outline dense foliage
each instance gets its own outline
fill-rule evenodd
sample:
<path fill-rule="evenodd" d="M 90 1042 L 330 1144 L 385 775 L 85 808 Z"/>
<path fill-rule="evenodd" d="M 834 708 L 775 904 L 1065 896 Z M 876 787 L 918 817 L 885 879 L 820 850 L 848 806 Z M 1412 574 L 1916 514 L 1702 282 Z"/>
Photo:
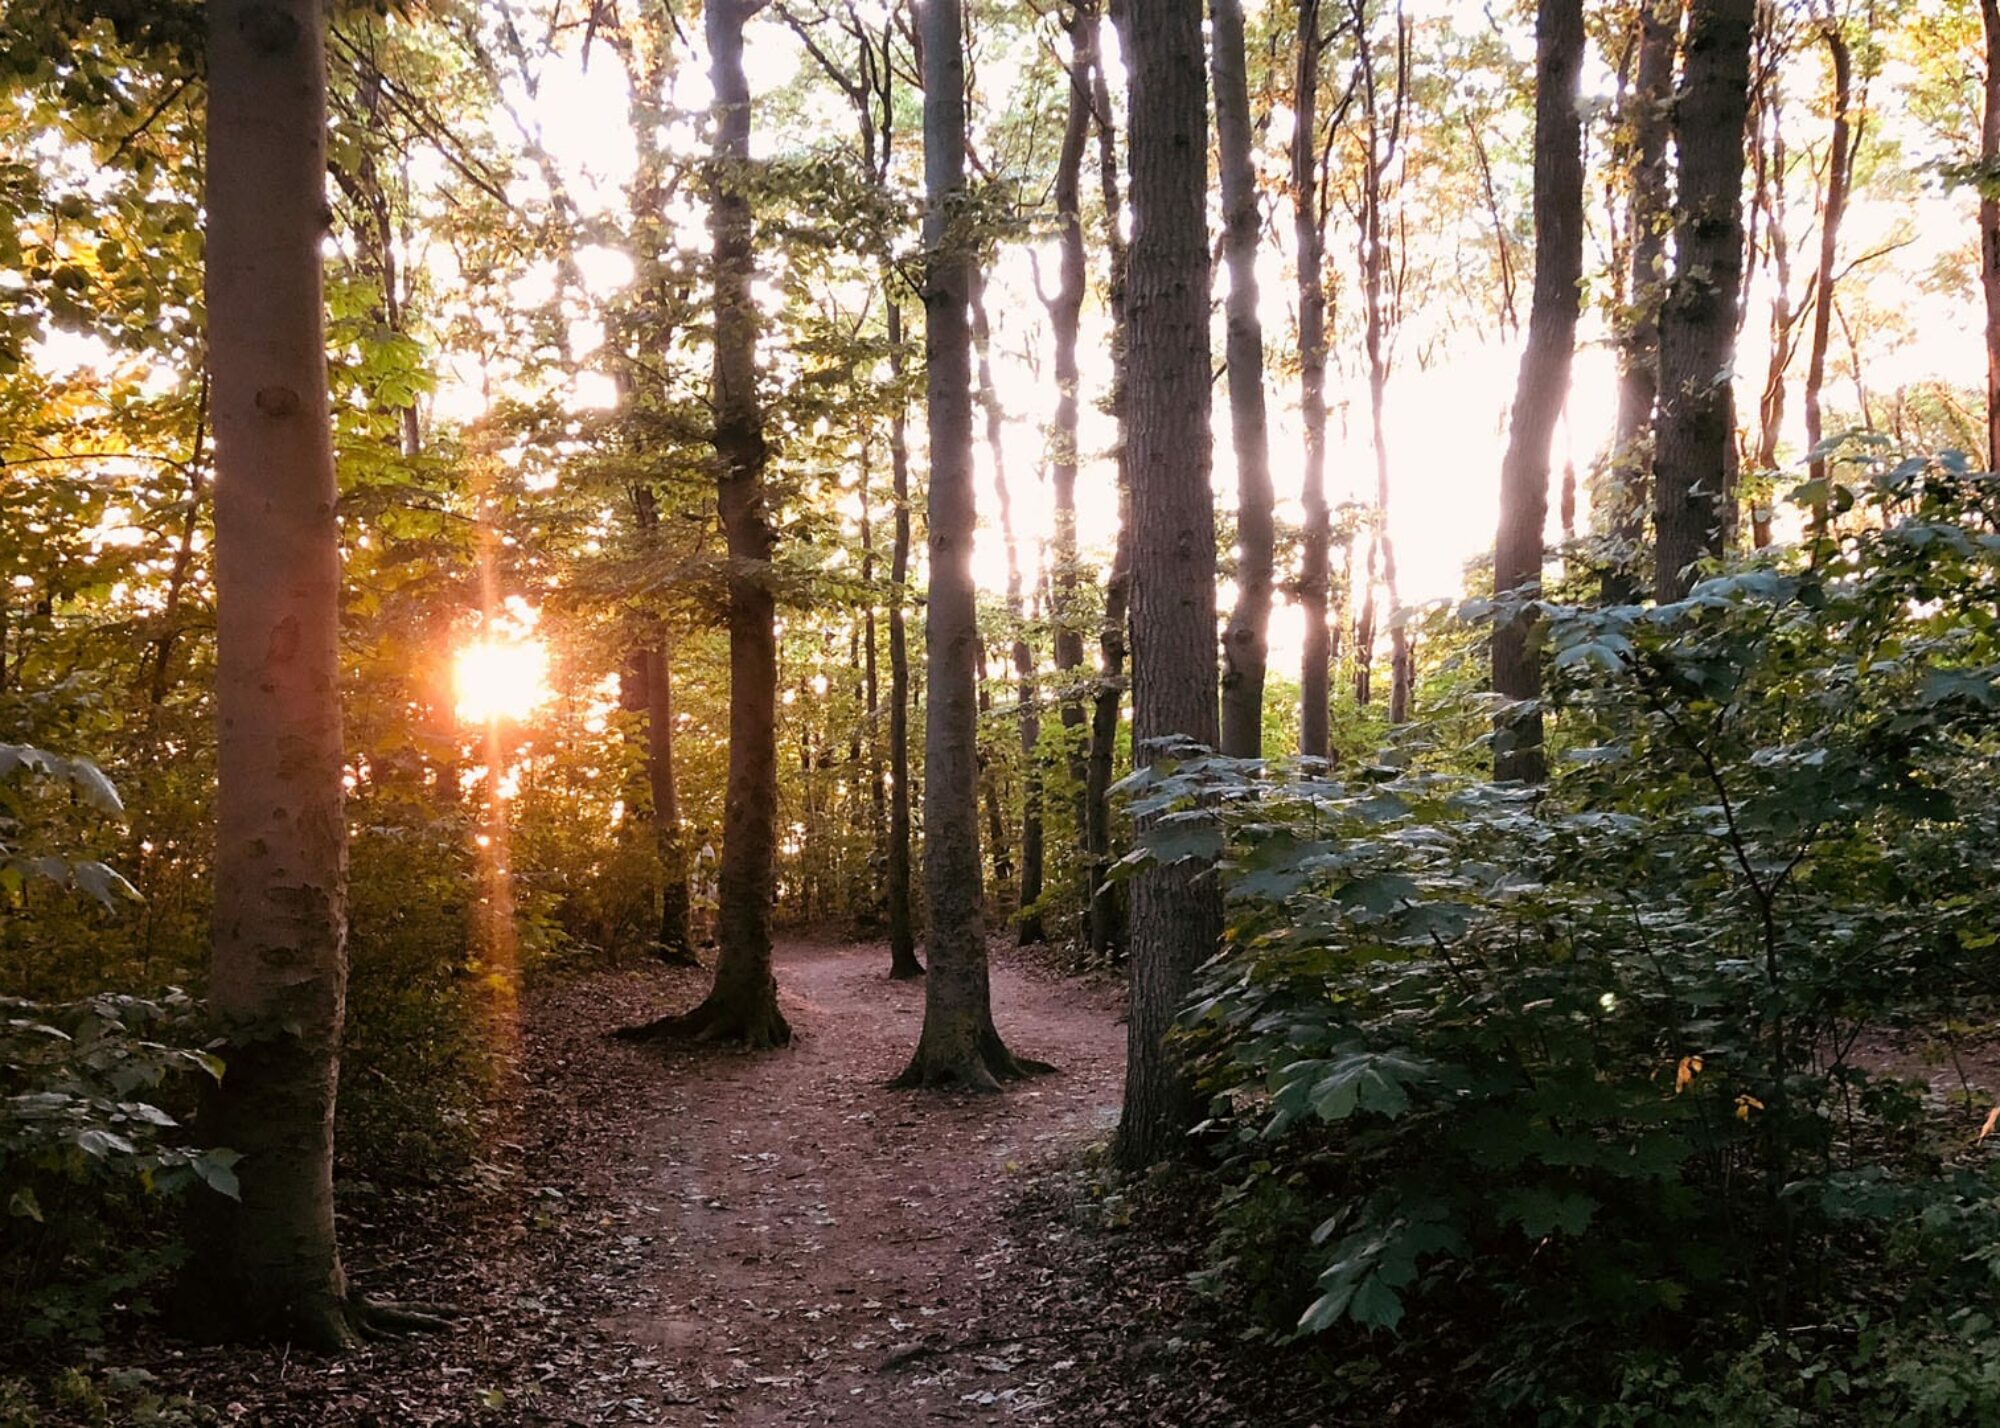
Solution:
<path fill-rule="evenodd" d="M 1279 1335 L 1400 1330 L 1414 1355 L 1460 1354 L 1451 1379 L 1488 1410 L 1549 1422 L 1969 1422 L 2000 1414 L 2000 1365 L 1988 1345 L 2000 1205 L 1985 1096 L 1937 1094 L 1910 1076 L 1909 1040 L 1959 1036 L 1990 1002 L 2000 887 L 1993 868 L 2000 545 L 1994 480 L 1954 455 L 1931 460 L 1862 451 L 1839 534 L 1719 572 L 1672 606 L 1546 609 L 1562 759 L 1546 791 L 1486 783 L 1464 774 L 1469 752 L 1412 737 L 1369 766 L 1262 771 L 1195 757 L 1137 795 L 1167 813 L 1151 855 L 1179 857 L 1225 837 L 1230 939 L 1187 1017 L 1226 1160 L 1213 1284 L 1246 1295 Z"/>

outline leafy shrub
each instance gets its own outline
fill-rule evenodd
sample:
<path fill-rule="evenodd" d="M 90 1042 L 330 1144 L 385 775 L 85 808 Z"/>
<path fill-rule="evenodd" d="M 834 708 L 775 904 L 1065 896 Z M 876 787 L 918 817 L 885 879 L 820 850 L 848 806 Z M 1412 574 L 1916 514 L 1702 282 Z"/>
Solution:
<path fill-rule="evenodd" d="M 222 1073 L 219 1062 L 198 1047 L 199 1009 L 182 993 L 156 1001 L 107 995 L 59 1006 L 0 999 L 0 1253 L 9 1275 L 0 1282 L 0 1312 L 31 1336 L 93 1336 L 102 1312 L 140 1287 L 156 1268 L 161 1247 L 151 1230 L 148 1202 L 201 1184 L 220 1194 L 236 1194 L 233 1151 L 199 1149 L 185 1140 L 177 1111 L 192 1098 L 186 1083 Z"/>
<path fill-rule="evenodd" d="M 1546 791 L 1494 785 L 1465 772 L 1480 751 L 1411 747 L 1337 779 L 1319 767 L 1272 771 L 1199 756 L 1135 778 L 1136 809 L 1162 814 L 1139 857 L 1177 858 L 1225 850 L 1230 947 L 1207 971 L 1186 1031 L 1227 1147 L 1215 1281 L 1267 1292 L 1291 1245 L 1310 1254 L 1317 1284 L 1290 1304 L 1294 1334 L 1398 1328 L 1451 1345 L 1456 1375 L 1493 1411 L 1556 1422 L 1768 1422 L 1815 1405 L 1821 1421 L 1996 1421 L 2000 1394 L 1990 1355 L 1936 1326 L 1986 1311 L 1998 1256 L 1985 1253 L 2000 1205 L 1971 1110 L 1956 1123 L 1868 1061 L 1870 1029 L 1936 1025 L 1992 985 L 2000 900 L 1994 779 L 2000 719 L 1994 636 L 2000 555 L 1991 482 L 1954 460 L 1877 461 L 1867 471 L 1858 531 L 1723 573 L 1672 606 L 1541 609 L 1555 677 L 1549 700 L 1567 754 Z M 1800 1324 L 1820 1325 L 1832 1348 L 1800 1341 Z"/>

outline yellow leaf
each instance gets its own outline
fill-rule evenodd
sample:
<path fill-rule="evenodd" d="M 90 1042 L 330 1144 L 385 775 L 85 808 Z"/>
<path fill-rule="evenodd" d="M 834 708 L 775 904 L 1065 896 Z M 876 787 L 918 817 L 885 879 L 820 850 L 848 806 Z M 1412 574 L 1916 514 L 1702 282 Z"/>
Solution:
<path fill-rule="evenodd" d="M 1746 1094 L 1737 1096 L 1736 1105 L 1736 1117 L 1740 1120 L 1748 1121 L 1751 1109 L 1760 1110 L 1765 1109 L 1764 1103 L 1752 1096 Z"/>
<path fill-rule="evenodd" d="M 2000 1105 L 1996 1105 L 1987 1115 L 1977 1136 L 1975 1141 L 1982 1141 L 1992 1134 L 2000 1120 Z"/>
<path fill-rule="evenodd" d="M 1685 1090 L 1692 1080 L 1703 1068 L 1703 1062 L 1700 1056 L 1681 1057 L 1676 1070 L 1675 1087 L 1676 1095 Z"/>

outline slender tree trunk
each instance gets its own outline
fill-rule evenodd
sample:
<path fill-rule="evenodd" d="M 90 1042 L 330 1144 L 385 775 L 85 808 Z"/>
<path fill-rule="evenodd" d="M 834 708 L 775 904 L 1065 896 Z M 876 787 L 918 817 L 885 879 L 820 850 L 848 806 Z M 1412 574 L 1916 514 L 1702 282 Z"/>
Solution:
<path fill-rule="evenodd" d="M 1661 316 L 1661 385 L 1654 466 L 1655 594 L 1662 601 L 1679 600 L 1689 589 L 1691 567 L 1702 556 L 1719 556 L 1727 548 L 1735 501 L 1731 473 L 1736 408 L 1728 372 L 1733 362 L 1744 247 L 1741 197 L 1754 0 L 1691 0 L 1683 83 L 1675 108 L 1674 128 L 1678 158 L 1674 275 L 1665 294 Z"/>
<path fill-rule="evenodd" d="M 669 650 L 663 640 L 645 650 L 648 727 L 648 781 L 652 799 L 655 838 L 662 870 L 661 910 L 656 949 L 662 960 L 683 965 L 698 965 L 690 935 L 690 900 L 687 863 L 678 795 L 674 756 L 674 717 Z"/>
<path fill-rule="evenodd" d="M 1980 0 L 1985 49 L 1985 65 L 1980 153 L 1981 167 L 1980 196 L 1978 219 L 1980 239 L 1980 272 L 1986 312 L 1988 468 L 2000 471 L 2000 0 Z"/>
<path fill-rule="evenodd" d="M 1221 749 L 1231 757 L 1256 758 L 1262 754 L 1262 721 L 1274 563 L 1274 499 L 1269 457 L 1263 373 L 1263 343 L 1256 271 L 1261 223 L 1251 154 L 1252 140 L 1242 0 L 1211 0 L 1212 36 L 1211 47 L 1223 216 L 1223 250 L 1230 279 L 1225 308 L 1225 357 L 1238 487 L 1237 600 L 1223 638 Z"/>
<path fill-rule="evenodd" d="M 1649 504 L 1653 422 L 1659 387 L 1659 310 L 1664 288 L 1663 269 L 1670 212 L 1667 158 L 1675 64 L 1683 0 L 1639 0 L 1636 78 L 1628 100 L 1624 160 L 1628 194 L 1627 229 L 1629 236 L 1627 299 L 1618 322 L 1618 403 L 1609 472 L 1608 530 L 1616 547 L 1603 579 L 1603 596 L 1608 603 L 1627 603 L 1636 598 Z"/>
<path fill-rule="evenodd" d="M 1142 759 L 1158 759 L 1164 740 L 1214 746 L 1218 735 L 1214 515 L 1210 484 L 1210 369 L 1206 235 L 1206 104 L 1200 0 L 1152 0 L 1143 20 L 1126 28 L 1130 102 L 1133 240 L 1127 280 L 1132 498 L 1132 619 L 1135 743 Z M 1143 1167 L 1179 1154 L 1196 1116 L 1198 1096 L 1165 1036 L 1191 988 L 1194 969 L 1220 946 L 1222 899 L 1211 868 L 1184 864 L 1144 867 L 1133 880 L 1127 1078 L 1114 1155 L 1125 1168 Z"/>
<path fill-rule="evenodd" d="M 867 770 L 871 813 L 869 874 L 871 890 L 867 901 L 865 923 L 871 931 L 879 929 L 886 909 L 871 888 L 875 874 L 885 872 L 888 837 L 887 795 L 880 721 L 880 662 L 876 580 L 878 571 L 872 515 L 870 453 L 864 445 L 861 505 L 862 580 L 866 601 L 862 641 Z"/>
<path fill-rule="evenodd" d="M 989 850 L 993 879 L 991 903 L 1003 903 L 1013 883 L 1015 870 L 1003 806 L 1001 771 L 995 766 L 989 745 L 982 738 L 978 752 L 978 777 L 980 796 L 987 822 L 986 845 Z M 990 685 L 990 664 L 982 639 L 975 643 L 976 697 L 977 723 L 982 732 L 989 724 L 993 708 Z"/>
<path fill-rule="evenodd" d="M 1537 19 L 1534 179 L 1535 275 L 1527 343 L 1522 360 L 1501 476 L 1500 509 L 1494 556 L 1495 591 L 1540 598 L 1553 433 L 1568 394 L 1579 312 L 1583 249 L 1583 153 L 1577 102 L 1585 35 L 1581 0 L 1540 0 Z M 1505 710 L 1499 717 L 1495 778 L 1539 783 L 1545 774 L 1540 710 L 1541 666 L 1531 615 L 1498 620 L 1493 629 L 1492 672 L 1494 692 L 1528 707 Z"/>
<path fill-rule="evenodd" d="M 1839 235 L 1851 183 L 1855 154 L 1851 114 L 1853 81 L 1851 53 L 1838 18 L 1828 19 L 1824 30 L 1833 76 L 1833 119 L 1828 160 L 1828 176 L 1822 212 L 1812 334 L 1803 395 L 1810 478 L 1817 483 L 1828 480 L 1828 462 L 1817 452 L 1824 437 L 1822 401 L 1838 277 L 1836 269 Z M 1816 533 L 1824 530 L 1830 517 L 1831 503 L 1823 498 L 1813 503 L 1813 523 Z"/>
<path fill-rule="evenodd" d="M 628 1029 L 628 1035 L 739 1041 L 754 1048 L 785 1044 L 791 1031 L 778 1006 L 769 930 L 775 891 L 777 792 L 776 726 L 778 673 L 775 600 L 770 568 L 776 539 L 764 479 L 768 453 L 757 386 L 757 310 L 751 291 L 754 268 L 752 214 L 743 171 L 750 161 L 751 101 L 743 66 L 744 24 L 758 0 L 710 0 L 705 16 L 715 111 L 710 202 L 714 296 L 713 434 L 720 519 L 729 558 L 727 594 L 731 681 L 729 759 L 717 919 L 718 963 L 709 997 L 691 1012 Z"/>
<path fill-rule="evenodd" d="M 349 1295 L 336 1243 L 332 1173 L 334 1114 L 345 997 L 347 860 L 338 644 L 340 578 L 322 300 L 326 103 L 323 10 L 310 0 L 217 0 L 210 5 L 206 289 L 215 443 L 218 770 L 215 904 L 209 1006 L 228 1074 L 205 1091 L 199 1123 L 205 1143 L 239 1152 L 240 1201 L 203 1193 L 198 1202 L 183 1302 L 187 1325 L 203 1334 L 288 1341 L 323 1350 L 350 1346 L 367 1323 Z"/>
<path fill-rule="evenodd" d="M 1327 309 L 1324 274 L 1325 211 L 1318 174 L 1318 75 L 1321 49 L 1320 0 L 1298 0 L 1298 30 L 1290 165 L 1296 256 L 1301 417 L 1304 437 L 1302 497 L 1304 528 L 1299 592 L 1305 626 L 1301 670 L 1300 752 L 1308 757 L 1327 758 L 1330 751 L 1331 632 L 1329 627 L 1331 522 L 1325 482 Z"/>
<path fill-rule="evenodd" d="M 1120 517 L 1112 568 L 1107 578 L 1099 636 L 1100 674 L 1092 704 L 1085 793 L 1087 861 L 1090 873 L 1090 944 L 1094 957 L 1109 962 L 1125 946 L 1125 905 L 1122 886 L 1110 883 L 1112 819 L 1109 791 L 1113 780 L 1127 652 L 1127 624 L 1131 563 L 1130 450 L 1128 444 L 1128 354 L 1126 284 L 1127 255 L 1120 227 L 1121 200 L 1116 139 L 1108 84 L 1101 59 L 1094 60 L 1090 76 L 1097 128 L 1098 174 L 1106 226 L 1108 307 L 1112 321 L 1110 407 L 1118 433 L 1115 462 Z"/>
<path fill-rule="evenodd" d="M 1088 911 L 1092 894 L 1087 837 L 1087 758 L 1083 735 L 1086 719 L 1079 691 L 1083 676 L 1084 646 L 1079 607 L 1079 556 L 1077 536 L 1076 486 L 1080 462 L 1080 392 L 1079 337 L 1086 282 L 1086 254 L 1081 208 L 1081 170 L 1091 122 L 1091 78 L 1096 61 L 1098 20 L 1095 4 L 1080 0 L 1071 7 L 1068 30 L 1071 49 L 1068 105 L 1053 187 L 1060 248 L 1059 287 L 1048 303 L 1058 395 L 1051 440 L 1050 464 L 1054 509 L 1050 619 L 1069 778 L 1074 794 L 1075 821 L 1084 872 L 1079 905 Z"/>
<path fill-rule="evenodd" d="M 1037 761 L 1040 732 L 1039 692 L 1024 600 L 1022 571 L 1005 450 L 1004 416 L 992 375 L 990 327 L 984 301 L 984 278 L 975 268 L 972 285 L 971 308 L 980 404 L 985 416 L 985 433 L 994 471 L 995 491 L 1007 563 L 1007 608 L 1012 627 L 1011 657 L 1016 677 L 1018 704 L 1017 723 L 1022 755 L 1023 788 L 1020 878 L 1017 897 L 1019 913 L 1018 938 L 1022 946 L 1046 941 L 1041 913 L 1028 910 L 1041 899 L 1044 879 L 1044 852 L 1041 772 Z"/>
<path fill-rule="evenodd" d="M 907 636 L 907 590 L 911 535 L 909 468 L 905 405 L 899 391 L 904 367 L 901 305 L 891 296 L 887 316 L 891 375 L 899 390 L 890 429 L 894 514 L 889 621 L 889 655 L 891 676 L 889 754 L 889 837 L 886 855 L 887 900 L 892 979 L 905 980 L 924 975 L 925 970 L 916 953 L 911 888 L 911 830 L 909 724 L 911 697 Z"/>
<path fill-rule="evenodd" d="M 966 177 L 965 63 L 960 0 L 930 0 L 918 11 L 924 88 L 926 375 L 931 471 L 927 502 L 929 566 L 924 874 L 930 925 L 924 1024 L 918 1046 L 898 1085 L 993 1089 L 1036 1068 L 1011 1054 L 994 1026 L 981 908 L 981 869 L 977 820 L 977 614 L 971 558 L 977 520 L 972 465 L 971 334 L 967 318 L 973 269 L 968 235 L 957 230 Z"/>

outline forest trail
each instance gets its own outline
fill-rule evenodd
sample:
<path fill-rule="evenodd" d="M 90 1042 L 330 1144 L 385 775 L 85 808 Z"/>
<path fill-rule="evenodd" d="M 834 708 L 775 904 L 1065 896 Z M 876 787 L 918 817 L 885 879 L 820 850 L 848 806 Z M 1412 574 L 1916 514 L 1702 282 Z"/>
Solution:
<path fill-rule="evenodd" d="M 888 981 L 882 946 L 787 942 L 776 953 L 783 1007 L 796 1033 L 791 1049 L 752 1056 L 710 1050 L 607 1046 L 634 1098 L 617 1108 L 631 1129 L 624 1152 L 599 1164 L 589 1198 L 619 1207 L 621 1245 L 636 1236 L 647 1251 L 627 1306 L 598 1320 L 613 1353 L 623 1351 L 664 1424 L 868 1424 L 884 1428 L 940 1422 L 1036 1421 L 1036 1371 L 1052 1357 L 1006 1337 L 1015 1317 L 1006 1292 L 1012 1250 L 1005 1206 L 1035 1166 L 1108 1134 L 1116 1119 L 1125 1040 L 1111 984 L 1057 977 L 1010 950 L 996 951 L 992 992 L 1000 1029 L 1014 1049 L 1060 1068 L 994 1097 L 889 1091 L 916 1041 L 923 1010 L 923 985 Z M 1001 1325 L 988 1304 L 1007 1308 Z"/>

